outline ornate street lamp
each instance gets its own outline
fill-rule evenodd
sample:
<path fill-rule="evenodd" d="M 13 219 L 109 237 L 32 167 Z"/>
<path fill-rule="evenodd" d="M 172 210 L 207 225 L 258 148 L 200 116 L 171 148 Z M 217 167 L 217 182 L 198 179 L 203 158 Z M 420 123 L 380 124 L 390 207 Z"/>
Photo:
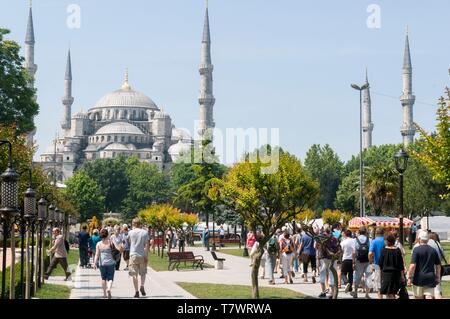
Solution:
<path fill-rule="evenodd" d="M 403 175 L 407 168 L 409 156 L 408 155 L 402 148 L 394 157 L 395 161 L 395 166 L 400 178 L 399 188 L 400 206 L 400 214 L 399 218 L 400 226 L 400 235 L 399 239 L 401 244 L 403 245 L 404 238 L 403 225 L 404 206 L 403 201 Z"/>
<path fill-rule="evenodd" d="M 8 155 L 8 166 L 4 173 L 0 177 L 1 181 L 0 192 L 0 214 L 3 224 L 3 241 L 2 278 L 1 297 L 3 300 L 6 296 L 6 263 L 7 241 L 10 232 L 11 220 L 17 216 L 19 212 L 18 205 L 18 184 L 19 176 L 12 166 L 12 146 L 10 142 L 2 140 L 0 142 L 0 146 L 6 144 L 9 146 Z"/>
<path fill-rule="evenodd" d="M 43 232 L 47 217 L 47 200 L 43 197 L 42 196 L 38 203 L 38 214 L 37 218 L 39 225 L 39 232 L 38 255 L 38 269 L 37 284 L 40 289 L 42 282 L 41 281 L 43 278 L 44 264 L 43 259 L 44 261 L 43 250 L 43 241 L 44 243 L 43 236 Z"/>
<path fill-rule="evenodd" d="M 359 91 L 360 95 L 360 185 L 359 189 L 360 197 L 360 217 L 364 217 L 365 215 L 365 209 L 363 193 L 363 160 L 362 139 L 363 132 L 362 123 L 362 91 L 368 88 L 370 88 L 369 87 L 368 83 L 367 83 L 360 87 L 358 85 L 354 84 L 351 85 L 352 88 Z"/>
<path fill-rule="evenodd" d="M 29 275 L 34 273 L 34 234 L 35 230 L 34 223 L 36 216 L 36 193 L 32 187 L 32 171 L 30 168 L 29 173 L 29 186 L 24 195 L 24 210 L 22 223 L 25 230 L 26 236 L 26 244 L 25 257 L 26 261 L 25 268 L 26 275 L 25 294 L 25 299 L 30 299 L 30 291 L 34 291 L 33 286 L 33 278 Z M 30 258 L 29 254 L 30 238 L 30 231 L 31 233 L 31 270 L 30 267 Z M 23 290 L 23 278 L 22 280 L 22 292 Z M 23 269 L 23 262 L 22 267 Z"/>

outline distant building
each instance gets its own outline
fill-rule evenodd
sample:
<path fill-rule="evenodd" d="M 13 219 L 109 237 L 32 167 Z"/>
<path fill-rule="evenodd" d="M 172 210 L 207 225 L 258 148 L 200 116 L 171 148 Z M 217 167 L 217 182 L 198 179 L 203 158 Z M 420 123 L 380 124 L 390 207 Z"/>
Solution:
<path fill-rule="evenodd" d="M 64 113 L 61 125 L 63 136 L 55 138 L 51 146 L 40 155 L 40 164 L 45 172 L 49 175 L 55 174 L 56 181 L 62 182 L 73 176 L 74 172 L 86 162 L 98 159 L 114 158 L 120 155 L 129 156 L 136 156 L 140 161 L 154 164 L 161 170 L 166 169 L 181 156 L 189 151 L 195 142 L 187 131 L 175 127 L 170 116 L 157 106 L 154 101 L 143 93 L 133 90 L 130 84 L 127 71 L 122 85 L 119 89 L 105 95 L 92 107 L 86 112 L 82 111 L 72 116 L 72 105 L 74 101 L 72 94 L 72 67 L 71 54 L 69 49 L 65 74 L 65 93 L 62 99 Z M 215 100 L 213 93 L 213 81 L 212 77 L 213 67 L 211 60 L 211 42 L 208 7 L 206 9 L 201 49 L 201 60 L 199 70 L 201 78 L 199 101 L 200 112 L 199 127 L 199 134 L 202 139 L 206 138 L 206 134 L 214 128 L 213 111 Z M 34 62 L 34 31 L 32 25 L 32 12 L 30 7 L 26 41 L 26 65 L 33 76 L 36 69 Z M 207 135 L 208 139 L 212 140 L 212 136 Z"/>

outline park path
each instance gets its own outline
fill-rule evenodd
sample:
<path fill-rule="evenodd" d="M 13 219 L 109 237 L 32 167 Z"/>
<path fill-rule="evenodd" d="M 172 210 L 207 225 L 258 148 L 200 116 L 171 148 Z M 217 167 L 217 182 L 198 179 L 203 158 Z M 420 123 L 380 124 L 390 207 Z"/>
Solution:
<path fill-rule="evenodd" d="M 68 284 L 72 286 L 70 299 L 100 299 L 103 295 L 99 270 L 89 269 L 82 269 L 78 265 L 74 275 L 73 273 L 71 283 Z M 148 296 L 139 298 L 143 299 L 192 299 L 196 298 L 171 281 L 164 278 L 150 268 L 148 268 L 147 278 L 145 285 L 145 289 Z M 133 299 L 134 291 L 132 280 L 127 271 L 120 270 L 115 272 L 114 282 L 112 289 L 112 299 Z M 126 265 L 122 262 L 121 269 Z M 61 281 L 63 285 L 62 277 L 57 281 Z"/>
<path fill-rule="evenodd" d="M 218 258 L 225 258 L 224 269 L 218 270 L 211 268 L 206 268 L 202 271 L 171 271 L 157 272 L 163 278 L 175 282 L 204 283 L 235 285 L 244 285 L 251 286 L 251 274 L 250 259 L 221 253 L 219 248 L 216 252 Z M 289 289 L 311 297 L 317 298 L 321 291 L 320 283 L 312 284 L 310 277 L 308 283 L 304 283 L 299 273 L 293 280 L 294 284 L 284 284 L 284 279 L 279 279 L 280 273 L 275 274 L 276 285 L 268 285 L 268 279 L 259 279 L 259 287 L 282 288 Z M 206 263 L 214 265 L 214 260 L 211 253 L 199 247 L 190 247 L 186 250 L 193 251 L 195 255 L 202 255 Z M 342 288 L 338 296 L 339 299 L 349 299 L 353 297 L 349 294 L 346 294 Z M 376 298 L 376 294 L 370 294 L 370 298 Z M 364 293 L 360 293 L 360 298 L 364 297 Z"/>

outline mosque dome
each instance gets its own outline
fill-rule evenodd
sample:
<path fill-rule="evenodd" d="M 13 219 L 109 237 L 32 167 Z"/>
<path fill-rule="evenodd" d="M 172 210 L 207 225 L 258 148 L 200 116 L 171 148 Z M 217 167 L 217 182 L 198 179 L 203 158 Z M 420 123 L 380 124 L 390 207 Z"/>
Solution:
<path fill-rule="evenodd" d="M 103 150 L 108 151 L 129 151 L 129 149 L 126 145 L 119 143 L 113 143 L 109 145 Z"/>
<path fill-rule="evenodd" d="M 120 134 L 140 135 L 144 135 L 144 133 L 137 127 L 129 123 L 125 122 L 115 122 L 110 124 L 109 124 L 102 127 L 94 134 L 99 135 Z"/>
<path fill-rule="evenodd" d="M 122 107 L 143 108 L 148 109 L 159 110 L 157 106 L 149 97 L 142 93 L 132 89 L 128 82 L 128 72 L 125 76 L 125 81 L 120 89 L 107 94 L 100 99 L 96 104 L 93 109 L 98 108 L 109 108 Z"/>
<path fill-rule="evenodd" d="M 192 138 L 188 130 L 180 128 L 173 128 L 172 131 L 172 141 L 178 142 L 176 141 L 182 140 L 183 142 L 187 142 L 191 141 Z"/>
<path fill-rule="evenodd" d="M 187 154 L 191 151 L 191 145 L 186 143 L 184 143 L 180 140 L 175 144 L 169 147 L 168 152 L 171 157 L 173 161 L 175 161 L 181 156 Z"/>

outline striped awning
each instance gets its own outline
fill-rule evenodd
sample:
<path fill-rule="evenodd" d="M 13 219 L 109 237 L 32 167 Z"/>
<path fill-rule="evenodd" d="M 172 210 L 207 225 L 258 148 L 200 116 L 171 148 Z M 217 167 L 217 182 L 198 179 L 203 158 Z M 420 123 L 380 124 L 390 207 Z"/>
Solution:
<path fill-rule="evenodd" d="M 362 226 L 371 226 L 375 224 L 378 227 L 382 226 L 383 227 L 399 228 L 400 224 L 400 219 L 396 217 L 371 216 L 365 217 L 355 217 L 349 221 L 349 228 L 358 228 Z M 410 228 L 414 222 L 407 218 L 403 218 L 403 228 Z"/>

